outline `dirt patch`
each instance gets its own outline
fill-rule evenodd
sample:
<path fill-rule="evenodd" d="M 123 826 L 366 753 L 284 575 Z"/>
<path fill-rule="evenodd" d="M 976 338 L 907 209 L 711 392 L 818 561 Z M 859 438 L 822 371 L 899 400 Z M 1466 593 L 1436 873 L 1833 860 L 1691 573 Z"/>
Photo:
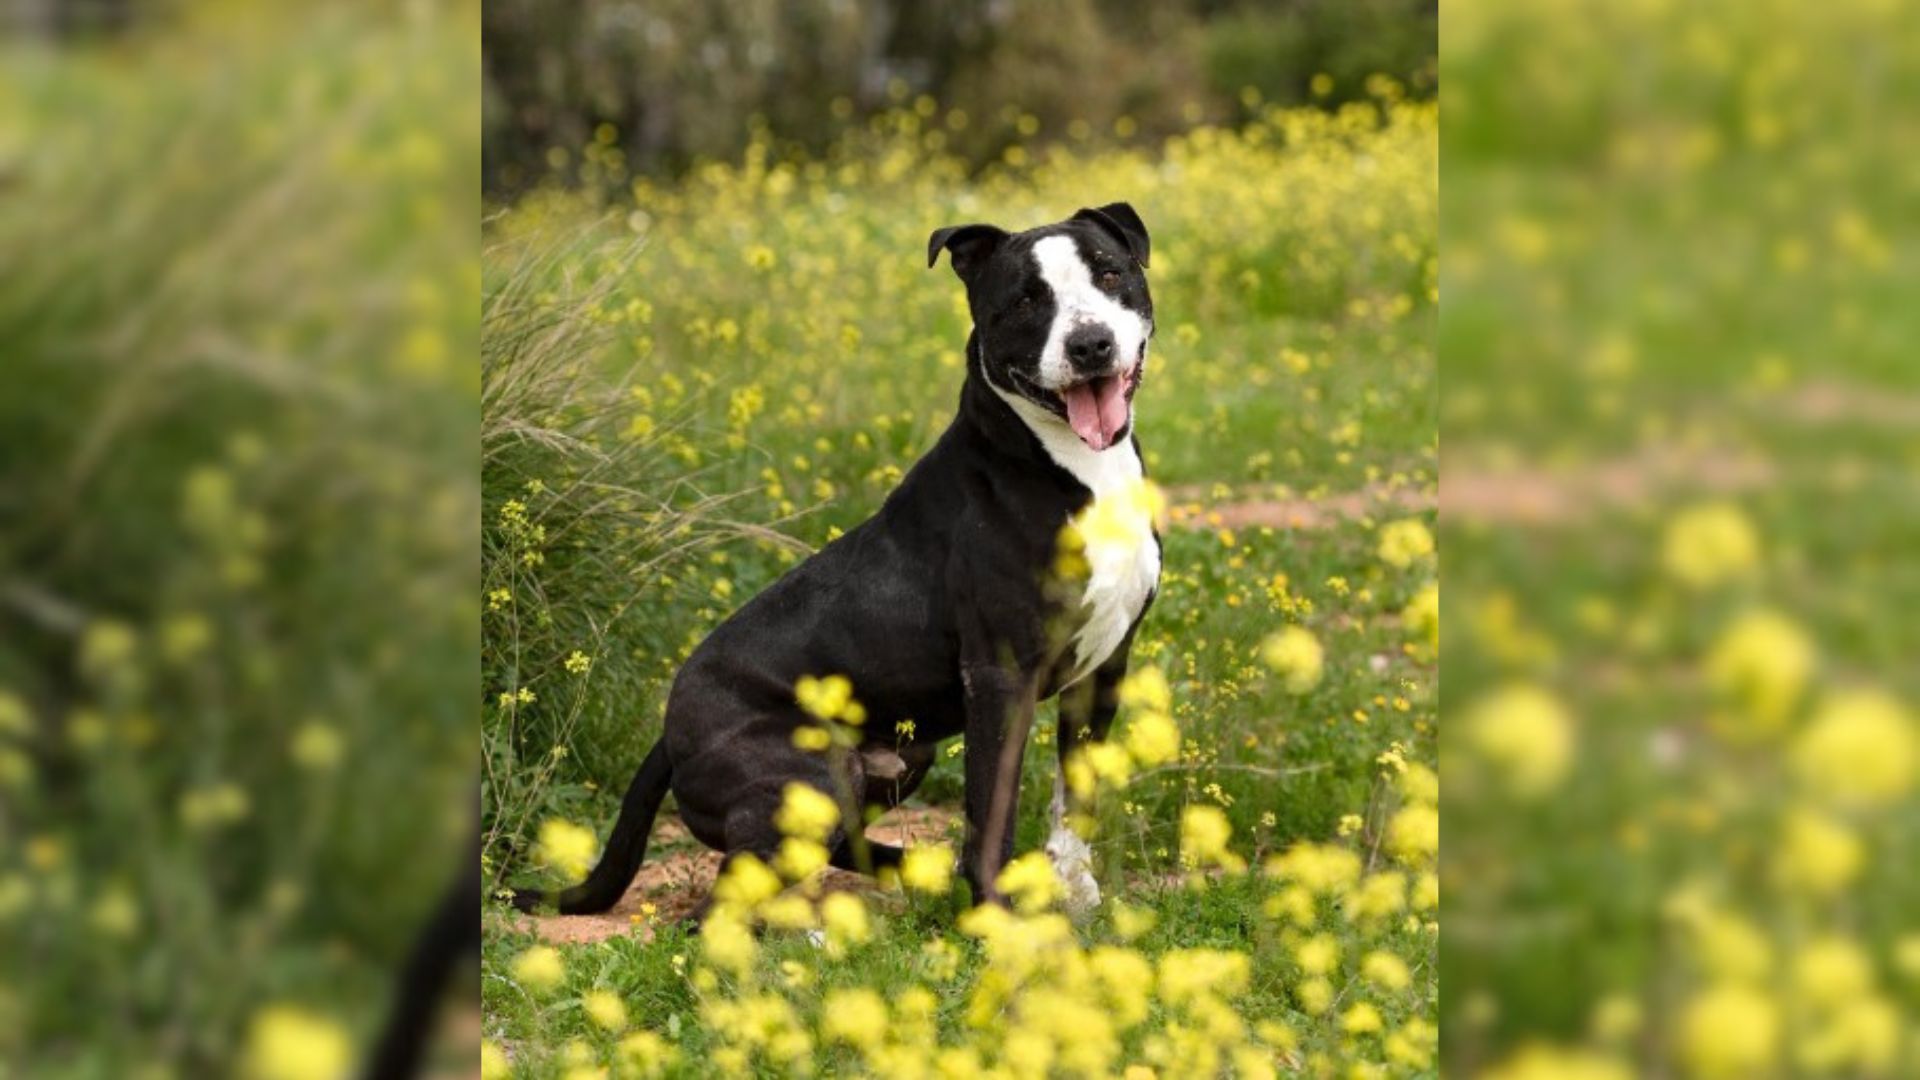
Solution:
<path fill-rule="evenodd" d="M 1920 427 L 1920 397 L 1856 383 L 1822 379 L 1805 381 L 1784 392 L 1778 399 L 1779 410 L 1786 418 L 1812 425 L 1856 424 L 1907 429 Z"/>
<path fill-rule="evenodd" d="M 664 818 L 656 828 L 648 857 L 620 901 L 607 912 L 588 915 L 519 915 L 516 924 L 552 943 L 599 942 L 618 935 L 635 934 L 649 941 L 656 926 L 674 923 L 693 913 L 711 890 L 723 857 L 696 844 L 677 820 Z M 958 816 L 951 810 L 932 807 L 899 807 L 867 829 L 869 839 L 902 846 L 950 842 Z M 878 894 L 882 891 L 874 880 L 855 873 L 829 869 L 823 875 L 823 890 Z"/>
<path fill-rule="evenodd" d="M 1244 491 L 1225 501 L 1204 502 L 1210 491 L 1195 486 L 1169 489 L 1169 522 L 1173 527 L 1191 529 L 1242 529 L 1262 526 L 1287 529 L 1320 529 L 1382 513 L 1410 513 L 1433 508 L 1435 501 L 1431 494 L 1411 487 L 1374 484 L 1357 491 L 1332 494 L 1317 498 L 1248 496 Z"/>
<path fill-rule="evenodd" d="M 1751 455 L 1651 447 L 1626 458 L 1559 467 L 1505 466 L 1445 467 L 1439 504 L 1442 515 L 1457 515 L 1462 521 L 1539 526 L 1578 523 L 1600 510 L 1624 510 L 1653 505 L 1658 500 L 1686 494 L 1736 494 L 1760 488 L 1773 481 L 1776 472 L 1769 462 Z"/>

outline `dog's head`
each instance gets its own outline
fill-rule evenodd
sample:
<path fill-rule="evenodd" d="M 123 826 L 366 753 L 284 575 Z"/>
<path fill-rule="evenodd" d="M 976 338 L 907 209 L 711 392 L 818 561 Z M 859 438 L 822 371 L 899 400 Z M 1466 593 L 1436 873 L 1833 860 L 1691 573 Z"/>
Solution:
<path fill-rule="evenodd" d="M 1128 203 L 1081 210 L 1067 221 L 1014 234 L 982 223 L 936 229 L 929 241 L 929 267 L 944 249 L 966 287 L 985 379 L 1004 396 L 1026 401 L 1068 428 L 1093 451 L 1103 451 L 1127 438 L 1132 421 L 1132 398 L 1140 382 L 1153 325 L 1152 304 L 1145 272 L 1149 259 L 1148 231 Z"/>

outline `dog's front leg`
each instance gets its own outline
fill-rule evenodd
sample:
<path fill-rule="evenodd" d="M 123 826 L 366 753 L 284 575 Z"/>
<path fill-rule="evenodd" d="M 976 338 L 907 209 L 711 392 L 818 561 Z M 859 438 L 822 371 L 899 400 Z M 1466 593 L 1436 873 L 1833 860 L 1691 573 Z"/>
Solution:
<path fill-rule="evenodd" d="M 965 740 L 965 786 L 966 838 L 963 848 L 962 873 L 969 883 L 975 903 L 1004 903 L 995 883 L 1003 867 L 1011 859 L 1023 754 L 1035 707 L 1033 681 L 994 664 L 963 668 L 967 717 Z"/>
<path fill-rule="evenodd" d="M 1070 761 L 1084 746 L 1104 741 L 1118 710 L 1119 686 L 1127 668 L 1127 648 L 1125 642 L 1112 657 L 1090 676 L 1061 694 L 1058 735 L 1059 767 L 1055 778 L 1046 851 L 1066 891 L 1064 907 L 1077 920 L 1088 916 L 1102 902 L 1091 847 L 1075 828 L 1072 819 L 1092 813 L 1092 802 L 1071 791 L 1065 781 Z"/>

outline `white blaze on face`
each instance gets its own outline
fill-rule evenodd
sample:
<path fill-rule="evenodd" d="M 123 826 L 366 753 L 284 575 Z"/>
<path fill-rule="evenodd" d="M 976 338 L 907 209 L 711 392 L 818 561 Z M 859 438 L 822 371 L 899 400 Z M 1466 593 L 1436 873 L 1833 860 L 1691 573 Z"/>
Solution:
<path fill-rule="evenodd" d="M 1094 282 L 1093 275 L 1071 236 L 1059 235 L 1042 238 L 1031 249 L 1043 278 L 1052 292 L 1056 314 L 1040 358 L 1038 381 L 1046 389 L 1057 390 L 1071 383 L 1076 377 L 1066 356 L 1065 344 L 1068 333 L 1080 326 L 1091 324 L 1105 325 L 1115 336 L 1117 370 L 1129 373 L 1139 357 L 1149 329 L 1143 316 L 1100 289 Z"/>

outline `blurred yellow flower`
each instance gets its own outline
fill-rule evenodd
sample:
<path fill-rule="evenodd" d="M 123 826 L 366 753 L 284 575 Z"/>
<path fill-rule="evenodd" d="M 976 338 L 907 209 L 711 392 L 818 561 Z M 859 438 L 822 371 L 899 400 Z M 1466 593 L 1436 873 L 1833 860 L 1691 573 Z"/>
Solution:
<path fill-rule="evenodd" d="M 1319 642 L 1309 631 L 1297 626 L 1289 626 L 1267 638 L 1261 647 L 1261 656 L 1268 665 L 1283 677 L 1285 688 L 1295 695 L 1307 693 L 1320 683 L 1324 670 L 1324 652 Z"/>
<path fill-rule="evenodd" d="M 1784 820 L 1780 843 L 1775 847 L 1773 870 L 1775 881 L 1785 890 L 1819 896 L 1834 895 L 1852 884 L 1865 864 L 1864 844 L 1845 822 L 1805 807 L 1788 811 Z"/>
<path fill-rule="evenodd" d="M 1808 942 L 1793 957 L 1791 972 L 1793 990 L 1800 999 L 1810 1005 L 1825 1008 L 1836 1007 L 1871 993 L 1874 983 L 1873 964 L 1865 952 L 1855 941 L 1836 935 L 1827 935 Z"/>
<path fill-rule="evenodd" d="M 749 909 L 779 894 L 784 887 L 779 875 L 764 862 L 751 853 L 741 852 L 729 857 L 724 872 L 713 886 L 713 898 L 721 904 Z"/>
<path fill-rule="evenodd" d="M 511 1064 L 505 1053 L 497 1043 L 491 1040 L 482 1040 L 480 1048 L 480 1072 L 481 1080 L 509 1080 L 512 1070 Z"/>
<path fill-rule="evenodd" d="M 1512 684 L 1493 692 L 1468 710 L 1464 723 L 1466 744 L 1494 766 L 1508 790 L 1522 797 L 1537 798 L 1558 787 L 1571 766 L 1576 737 L 1573 719 L 1557 698 L 1535 685 Z"/>
<path fill-rule="evenodd" d="M 1397 569 L 1405 569 L 1415 562 L 1432 556 L 1435 551 L 1434 538 L 1424 523 L 1414 517 L 1388 523 L 1379 530 L 1377 553 L 1382 561 Z"/>
<path fill-rule="evenodd" d="M 1438 582 L 1430 582 L 1421 588 L 1409 601 L 1401 613 L 1402 624 L 1410 634 L 1425 639 L 1430 646 L 1438 648 L 1440 633 L 1440 587 Z"/>
<path fill-rule="evenodd" d="M 645 1078 L 657 1075 L 677 1059 L 677 1050 L 658 1034 L 650 1031 L 637 1031 L 623 1037 L 616 1046 L 616 1058 L 621 1066 L 621 1075 Z"/>
<path fill-rule="evenodd" d="M 1791 758 L 1800 777 L 1810 790 L 1838 804 L 1858 808 L 1883 806 L 1911 791 L 1920 757 L 1913 720 L 1898 700 L 1880 691 L 1866 690 L 1837 693 L 1826 701 L 1792 745 Z"/>
<path fill-rule="evenodd" d="M 1748 576 L 1758 567 L 1760 556 L 1759 538 L 1749 519 L 1739 508 L 1729 503 L 1718 502 L 1699 505 L 1682 511 L 1667 525 L 1662 548 L 1662 563 L 1668 573 L 1682 584 L 1695 589 L 1706 589 Z"/>
<path fill-rule="evenodd" d="M 886 1002 L 877 992 L 866 987 L 834 989 L 826 995 L 821 1007 L 821 1033 L 830 1039 L 858 1046 L 871 1045 L 885 1039 L 889 1021 Z"/>
<path fill-rule="evenodd" d="M 524 987 L 537 994 L 547 993 L 557 988 L 565 979 L 565 967 L 561 956 L 557 950 L 548 945 L 534 945 L 522 952 L 514 961 L 512 967 L 514 978 Z"/>
<path fill-rule="evenodd" d="M 322 720 L 312 719 L 304 723 L 295 733 L 291 749 L 291 756 L 296 763 L 305 768 L 316 771 L 327 771 L 337 765 L 344 753 L 344 741 L 336 728 Z"/>
<path fill-rule="evenodd" d="M 1777 1006 L 1765 993 L 1745 985 L 1729 983 L 1708 988 L 1688 1002 L 1681 1013 L 1678 1036 L 1680 1054 L 1692 1076 L 1708 1080 L 1755 1077 L 1768 1074 L 1777 1062 L 1781 1026 Z"/>
<path fill-rule="evenodd" d="M 1433 805 L 1404 805 L 1389 822 L 1386 841 L 1388 850 L 1404 861 L 1411 863 L 1425 863 L 1438 855 L 1440 840 L 1440 818 L 1438 810 Z"/>
<path fill-rule="evenodd" d="M 901 879 L 910 889 L 931 894 L 944 894 L 949 890 L 953 863 L 952 851 L 944 845 L 909 847 L 904 854 L 901 864 Z"/>
<path fill-rule="evenodd" d="M 334 1080 L 348 1073 L 354 1061 L 353 1045 L 344 1027 L 329 1019 L 296 1006 L 277 1004 L 264 1007 L 252 1016 L 241 1071 L 249 1080 Z"/>
<path fill-rule="evenodd" d="M 578 882 L 584 878 L 590 870 L 597 854 L 598 843 L 595 835 L 591 829 L 557 818 L 551 818 L 542 823 L 538 836 L 536 856 L 540 864 L 557 870 L 568 883 Z"/>
<path fill-rule="evenodd" d="M 625 1029 L 628 1023 L 628 1011 L 625 1004 L 617 994 L 605 989 L 595 989 L 581 998 L 583 1012 L 596 1026 L 608 1032 L 617 1034 Z"/>
<path fill-rule="evenodd" d="M 1780 613 L 1757 608 L 1741 615 L 1729 626 L 1708 654 L 1704 665 L 1709 683 L 1740 709 L 1742 722 L 1725 726 L 1729 735 L 1777 733 L 1799 700 L 1817 660 L 1813 641 L 1797 624 Z"/>
<path fill-rule="evenodd" d="M 1338 940 L 1327 934 L 1318 934 L 1307 938 L 1294 946 L 1294 958 L 1302 973 L 1309 976 L 1322 976 L 1330 974 L 1337 965 L 1341 950 Z"/>
<path fill-rule="evenodd" d="M 1002 869 L 996 880 L 996 887 L 1013 901 L 1015 908 L 1023 913 L 1032 914 L 1045 909 L 1062 897 L 1063 889 L 1050 861 L 1043 851 L 1032 851 L 1015 858 Z"/>
<path fill-rule="evenodd" d="M 1180 825 L 1180 845 L 1183 858 L 1193 867 L 1217 866 L 1230 872 L 1238 872 L 1246 868 L 1245 860 L 1230 850 L 1228 845 L 1232 832 L 1231 822 L 1218 806 L 1191 804 L 1183 809 Z"/>
<path fill-rule="evenodd" d="M 858 896 L 850 893 L 838 892 L 827 896 L 821 906 L 822 922 L 828 934 L 829 942 L 838 947 L 863 943 L 871 937 L 871 929 L 865 904 Z"/>
<path fill-rule="evenodd" d="M 784 786 L 782 807 L 775 814 L 775 824 L 783 834 L 824 843 L 840 821 L 841 815 L 839 805 L 831 796 L 808 784 L 800 782 L 790 782 Z"/>
<path fill-rule="evenodd" d="M 1181 743 L 1180 731 L 1167 712 L 1144 711 L 1133 714 L 1125 738 L 1125 749 L 1139 765 L 1150 767 L 1166 763 L 1178 757 Z"/>

